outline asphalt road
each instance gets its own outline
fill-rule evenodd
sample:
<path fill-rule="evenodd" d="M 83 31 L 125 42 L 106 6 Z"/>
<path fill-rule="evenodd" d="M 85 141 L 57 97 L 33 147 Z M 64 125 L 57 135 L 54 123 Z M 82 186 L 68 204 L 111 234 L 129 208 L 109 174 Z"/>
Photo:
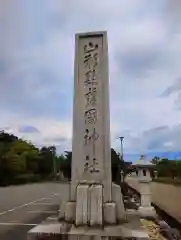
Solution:
<path fill-rule="evenodd" d="M 62 200 L 68 197 L 68 184 L 58 183 L 38 183 L 34 184 L 30 184 L 21 186 L 12 186 L 8 187 L 0 188 L 0 240 L 12 240 L 16 239 L 21 240 L 27 239 L 27 232 L 32 228 L 43 221 L 48 217 L 57 215 L 60 204 Z"/>

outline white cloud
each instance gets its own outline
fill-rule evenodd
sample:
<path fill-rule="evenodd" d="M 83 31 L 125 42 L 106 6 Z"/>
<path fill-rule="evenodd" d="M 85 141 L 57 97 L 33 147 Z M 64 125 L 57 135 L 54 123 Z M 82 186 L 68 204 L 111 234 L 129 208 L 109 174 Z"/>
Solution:
<path fill-rule="evenodd" d="M 72 125 L 71 121 L 59 121 L 55 119 L 47 118 L 48 119 L 40 118 L 32 118 L 21 115 L 12 114 L 8 112 L 4 112 L 3 116 L 0 120 L 0 124 L 2 131 L 4 128 L 7 132 L 16 134 L 19 137 L 29 140 L 38 145 L 47 145 L 56 144 L 58 143 L 54 139 L 58 138 L 63 137 L 65 138 L 65 142 L 67 141 L 69 145 L 71 143 L 70 142 L 72 134 Z M 23 133 L 18 130 L 23 126 L 27 126 L 28 125 L 32 126 L 35 128 L 40 132 L 27 133 Z M 68 145 L 64 147 L 69 147 Z"/>
<path fill-rule="evenodd" d="M 110 82 L 111 121 L 111 138 L 113 146 L 120 150 L 120 142 L 116 138 L 120 135 L 124 135 L 125 150 L 129 152 L 138 151 L 162 150 L 169 149 L 178 149 L 178 145 L 180 133 L 178 127 L 181 117 L 181 112 L 179 107 L 181 98 L 178 85 L 173 85 L 181 75 L 180 67 L 181 57 L 181 25 L 179 21 L 179 2 L 175 0 L 171 1 L 156 0 L 150 1 L 139 0 L 117 1 L 89 1 L 78 0 L 75 4 L 71 1 L 47 0 L 18 0 L 15 4 L 10 1 L 0 3 L 0 30 L 1 34 L 0 51 L 0 114 L 0 127 L 19 135 L 18 128 L 22 126 L 32 126 L 38 129 L 39 133 L 24 133 L 23 137 L 33 141 L 37 144 L 60 144 L 58 148 L 60 152 L 71 147 L 72 122 L 74 55 L 74 36 L 76 32 L 102 30 L 108 30 Z M 175 93 L 166 97 L 162 97 L 162 93 L 170 87 L 176 89 Z M 158 133 L 154 131 L 154 137 L 145 135 L 145 130 L 157 128 Z M 158 130 L 158 126 L 167 126 L 164 134 Z M 160 142 L 154 141 L 155 136 Z"/>

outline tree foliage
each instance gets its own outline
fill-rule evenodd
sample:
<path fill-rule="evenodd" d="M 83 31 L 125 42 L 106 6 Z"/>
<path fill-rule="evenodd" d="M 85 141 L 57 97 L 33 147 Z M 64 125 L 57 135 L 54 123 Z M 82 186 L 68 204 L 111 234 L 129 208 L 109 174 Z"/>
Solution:
<path fill-rule="evenodd" d="M 34 179 L 43 179 L 48 178 L 52 175 L 56 176 L 56 175 L 60 170 L 61 163 L 64 159 L 61 155 L 59 158 L 56 154 L 56 150 L 55 146 L 43 147 L 39 149 L 29 142 L 23 140 L 11 134 L 6 133 L 2 130 L 0 133 L 0 185 L 6 185 L 16 183 L 17 179 L 24 181 L 29 181 L 25 178 L 31 178 L 31 182 Z"/>
<path fill-rule="evenodd" d="M 158 173 L 158 177 L 162 177 L 175 178 L 180 178 L 181 176 L 181 160 L 170 160 L 166 158 L 161 159 L 158 157 L 154 157 L 151 162 L 155 164 L 155 167 Z"/>
<path fill-rule="evenodd" d="M 44 146 L 40 149 L 31 143 L 24 140 L 20 139 L 12 134 L 7 133 L 3 131 L 0 131 L 0 185 L 6 185 L 15 183 L 19 181 L 20 182 L 37 181 L 42 179 L 48 179 L 52 177 L 56 178 L 61 171 L 64 176 L 69 179 L 71 178 L 71 171 L 72 151 L 66 151 L 64 155 L 58 156 L 57 155 L 55 146 Z M 160 159 L 159 157 L 155 156 L 152 160 L 158 172 L 158 177 L 181 178 L 181 160 L 176 160 Z M 111 158 L 112 180 L 117 183 L 120 183 L 121 171 L 123 172 L 124 177 L 131 171 L 129 167 L 132 162 L 127 162 L 121 159 L 119 154 L 112 148 L 111 151 Z"/>
<path fill-rule="evenodd" d="M 5 185 L 17 183 L 22 183 L 30 181 L 36 181 L 42 179 L 46 179 L 52 177 L 56 178 L 61 171 L 66 178 L 71 179 L 71 171 L 72 151 L 66 151 L 64 155 L 57 156 L 55 146 L 44 146 L 39 149 L 30 142 L 20 139 L 12 134 L 9 134 L 1 130 L 0 135 L 0 185 Z M 113 149 L 111 149 L 111 156 L 112 178 L 113 181 L 119 183 L 120 181 L 120 173 L 122 169 L 125 176 L 129 171 L 127 167 L 131 163 L 127 163 L 120 159 L 119 154 Z"/>
<path fill-rule="evenodd" d="M 64 177 L 68 178 L 70 181 L 71 177 L 71 168 L 72 156 L 72 152 L 70 151 L 66 151 L 65 154 L 64 158 L 62 159 L 60 168 L 63 173 Z"/>

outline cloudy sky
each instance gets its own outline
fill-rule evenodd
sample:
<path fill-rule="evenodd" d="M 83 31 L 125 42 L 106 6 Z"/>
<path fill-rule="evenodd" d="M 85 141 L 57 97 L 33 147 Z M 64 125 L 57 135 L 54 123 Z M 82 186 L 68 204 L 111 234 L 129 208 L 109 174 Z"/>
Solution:
<path fill-rule="evenodd" d="M 57 146 L 58 153 L 71 148 L 73 92 L 74 48 L 74 33 L 81 32 L 107 30 L 109 47 L 111 130 L 111 146 L 120 152 L 120 143 L 116 137 L 124 135 L 124 151 L 129 154 L 138 153 L 176 151 L 181 150 L 181 17 L 181 5 L 179 0 L 128 0 L 124 1 L 120 0 L 75 0 L 0 0 L 0 128 L 31 141 L 38 146 L 53 144 Z"/>

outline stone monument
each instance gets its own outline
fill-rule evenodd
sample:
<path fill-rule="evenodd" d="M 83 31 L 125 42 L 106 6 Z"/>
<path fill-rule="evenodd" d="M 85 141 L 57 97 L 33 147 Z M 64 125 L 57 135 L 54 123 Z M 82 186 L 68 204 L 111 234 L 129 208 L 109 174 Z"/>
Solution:
<path fill-rule="evenodd" d="M 86 238 L 86 240 L 93 239 L 109 239 L 109 237 L 115 237 L 115 239 L 125 237 L 135 237 L 141 239 L 148 239 L 148 235 L 142 229 L 138 229 L 139 222 L 134 228 L 131 223 L 129 225 L 125 220 L 126 215 L 120 186 L 112 183 L 111 168 L 110 124 L 109 97 L 108 62 L 107 32 L 94 32 L 92 33 L 76 34 L 75 43 L 75 69 L 74 92 L 73 123 L 72 156 L 72 166 L 71 173 L 70 194 L 69 199 L 61 204 L 59 212 L 58 220 L 54 223 L 47 221 L 29 232 L 29 239 L 34 239 L 33 236 L 41 231 L 52 234 L 52 233 L 70 238 L 77 239 L 81 236 Z"/>
<path fill-rule="evenodd" d="M 73 126 L 72 159 L 72 172 L 70 197 L 70 201 L 66 204 L 65 211 L 66 220 L 75 222 L 77 226 L 86 224 L 95 225 L 114 224 L 124 219 L 125 214 L 121 191 L 120 187 L 116 185 L 112 185 L 111 168 L 110 126 L 108 72 L 108 60 L 107 37 L 106 32 L 99 33 L 77 34 L 75 42 L 75 72 Z"/>

